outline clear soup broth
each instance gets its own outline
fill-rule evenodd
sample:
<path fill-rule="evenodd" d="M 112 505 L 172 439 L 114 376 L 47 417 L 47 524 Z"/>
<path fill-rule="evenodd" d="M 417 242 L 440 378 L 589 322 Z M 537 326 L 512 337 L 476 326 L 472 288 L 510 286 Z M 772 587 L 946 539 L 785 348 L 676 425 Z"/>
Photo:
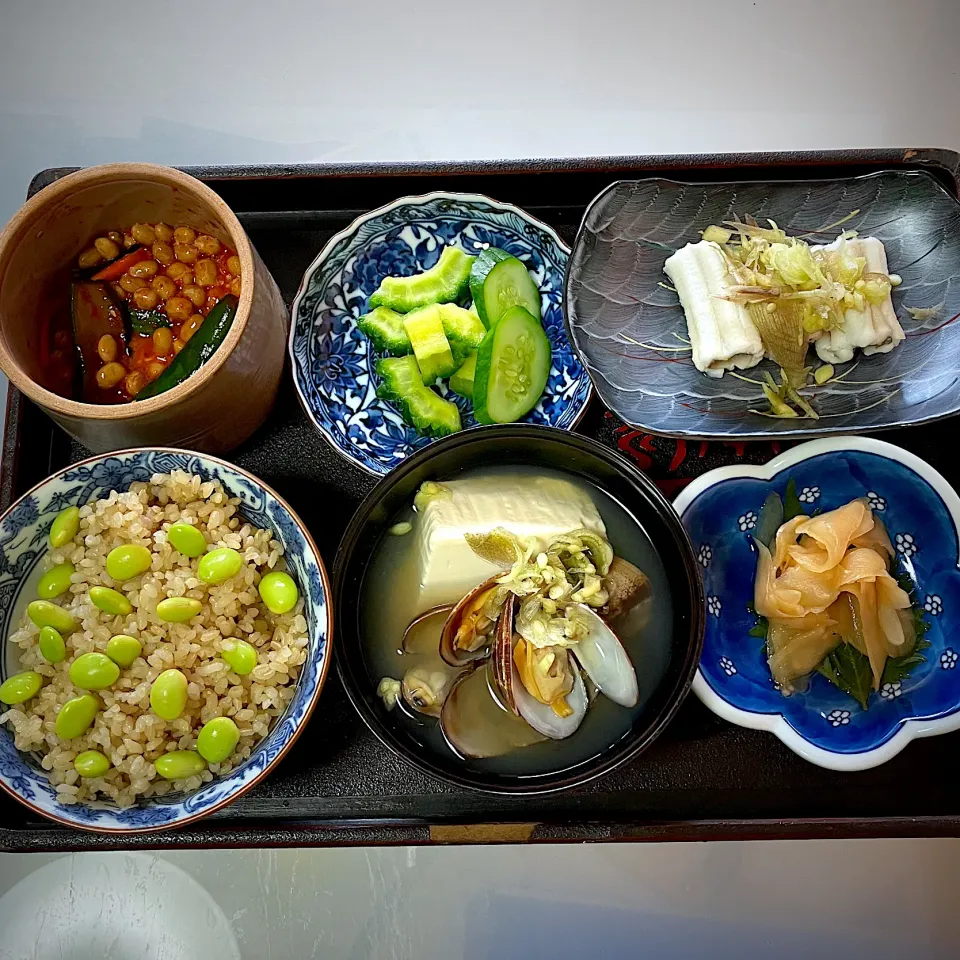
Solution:
<path fill-rule="evenodd" d="M 659 556 L 642 525 L 623 505 L 596 486 L 576 476 L 538 467 L 510 466 L 467 471 L 449 479 L 488 478 L 491 485 L 517 478 L 555 478 L 573 484 L 593 502 L 606 528 L 606 536 L 617 555 L 643 571 L 650 581 L 650 600 L 618 623 L 618 634 L 636 670 L 639 693 L 637 705 L 628 709 L 600 695 L 593 700 L 580 727 L 567 739 L 538 742 L 495 757 L 467 760 L 475 769 L 510 775 L 531 775 L 559 771 L 578 764 L 606 751 L 630 731 L 635 718 L 642 713 L 668 668 L 673 629 L 672 607 L 669 584 Z M 416 524 L 418 517 L 412 503 L 391 520 L 391 525 L 407 521 L 415 528 L 405 535 L 384 534 L 373 552 L 360 591 L 362 640 L 370 684 L 375 689 L 383 677 L 401 679 L 408 670 L 425 662 L 430 657 L 402 652 L 401 645 L 406 626 L 425 610 L 418 609 L 419 579 Z M 438 719 L 411 711 L 402 701 L 392 712 L 391 721 L 405 725 L 413 737 L 428 749 L 447 756 L 457 755 L 444 736 Z M 438 645 L 443 616 L 430 621 Z"/>

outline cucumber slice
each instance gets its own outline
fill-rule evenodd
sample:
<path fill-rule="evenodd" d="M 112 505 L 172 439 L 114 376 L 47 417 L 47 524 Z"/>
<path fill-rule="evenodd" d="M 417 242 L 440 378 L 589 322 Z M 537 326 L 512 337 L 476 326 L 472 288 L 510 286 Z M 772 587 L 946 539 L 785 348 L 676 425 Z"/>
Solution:
<path fill-rule="evenodd" d="M 525 265 L 517 258 L 498 248 L 489 248 L 476 259 L 471 271 L 469 285 L 474 304 L 487 329 L 492 328 L 509 308 L 519 305 L 523 307 L 536 319 L 541 320 L 541 300 L 539 291 Z"/>
<path fill-rule="evenodd" d="M 457 432 L 462 428 L 459 411 L 455 404 L 442 398 L 430 388 L 424 385 L 415 356 L 409 355 L 401 357 L 390 357 L 379 360 L 376 367 L 381 383 L 377 390 L 378 397 L 393 403 L 398 407 L 405 421 L 416 429 L 421 435 L 438 437 Z"/>
<path fill-rule="evenodd" d="M 477 353 L 475 352 L 468 356 L 464 363 L 450 378 L 449 385 L 454 392 L 467 399 L 473 400 Z"/>
<path fill-rule="evenodd" d="M 491 326 L 488 319 L 483 297 L 483 284 L 492 269 L 499 263 L 511 259 L 511 255 L 499 248 L 491 247 L 479 254 L 472 267 L 469 282 L 469 289 L 472 300 L 473 309 L 475 309 L 487 328 Z"/>
<path fill-rule="evenodd" d="M 444 332 L 450 345 L 455 362 L 460 366 L 470 354 L 476 351 L 484 339 L 486 332 L 484 325 L 477 315 L 454 304 L 439 305 Z"/>
<path fill-rule="evenodd" d="M 383 306 L 404 313 L 433 304 L 457 301 L 467 290 L 471 268 L 476 258 L 466 254 L 458 247 L 449 246 L 444 248 L 437 264 L 423 273 L 409 277 L 387 277 L 382 280 L 377 290 L 369 299 L 369 306 L 373 308 Z"/>
<path fill-rule="evenodd" d="M 460 364 L 454 359 L 450 344 L 445 334 L 440 304 L 434 304 L 406 314 L 403 320 L 404 327 L 409 339 L 421 373 L 424 384 L 433 384 L 437 378 L 450 376 Z"/>
<path fill-rule="evenodd" d="M 377 307 L 368 314 L 357 319 L 359 328 L 371 341 L 375 349 L 380 352 L 400 356 L 411 353 L 413 348 L 404 326 L 404 315 L 385 307 Z"/>
<path fill-rule="evenodd" d="M 540 322 L 523 307 L 515 306 L 506 311 L 495 326 L 488 332 L 478 351 L 474 387 L 474 407 L 477 421 L 487 424 L 515 422 L 535 407 L 546 385 L 551 365 L 551 346 Z"/>

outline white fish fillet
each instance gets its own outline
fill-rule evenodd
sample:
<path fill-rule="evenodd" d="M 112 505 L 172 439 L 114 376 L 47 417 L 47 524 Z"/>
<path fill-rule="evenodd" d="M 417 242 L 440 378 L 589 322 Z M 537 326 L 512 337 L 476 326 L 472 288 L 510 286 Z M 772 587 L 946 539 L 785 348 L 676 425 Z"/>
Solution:
<path fill-rule="evenodd" d="M 862 348 L 865 355 L 890 352 L 905 338 L 888 293 L 883 303 L 875 305 L 867 304 L 863 311 L 849 310 L 845 311 L 843 328 L 825 331 L 815 343 L 816 352 L 822 361 L 833 364 L 846 362 L 852 359 L 855 349 Z M 870 237 L 845 240 L 851 255 L 866 258 L 865 272 L 888 273 L 888 266 L 884 247 L 880 240 Z M 842 238 L 827 246 L 813 247 L 811 249 L 836 250 L 842 242 Z"/>
<path fill-rule="evenodd" d="M 712 377 L 722 377 L 726 370 L 754 367 L 763 357 L 764 351 L 760 336 L 745 306 L 717 298 L 725 291 L 727 272 L 725 259 L 718 245 L 711 241 L 701 241 L 695 244 L 688 244 L 669 257 L 664 264 L 664 270 L 677 290 L 685 314 L 688 332 L 692 347 L 692 359 L 697 369 Z"/>

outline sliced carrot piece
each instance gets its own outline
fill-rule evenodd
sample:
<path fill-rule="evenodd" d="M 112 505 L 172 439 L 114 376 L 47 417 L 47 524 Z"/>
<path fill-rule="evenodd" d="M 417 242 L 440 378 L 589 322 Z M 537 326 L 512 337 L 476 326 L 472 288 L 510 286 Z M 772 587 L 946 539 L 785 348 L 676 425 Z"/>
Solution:
<path fill-rule="evenodd" d="M 125 274 L 131 266 L 146 259 L 150 259 L 152 255 L 151 250 L 146 247 L 141 247 L 134 250 L 108 265 L 95 274 L 91 279 L 95 281 L 112 281 L 117 280 Z"/>

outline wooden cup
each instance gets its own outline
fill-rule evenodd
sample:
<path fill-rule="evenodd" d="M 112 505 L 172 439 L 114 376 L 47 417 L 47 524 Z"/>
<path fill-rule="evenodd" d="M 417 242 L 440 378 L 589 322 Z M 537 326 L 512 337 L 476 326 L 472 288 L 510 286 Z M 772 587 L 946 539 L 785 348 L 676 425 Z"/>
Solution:
<path fill-rule="evenodd" d="M 119 163 L 89 168 L 64 177 L 39 192 L 20 209 L 0 235 L 0 367 L 14 385 L 47 412 L 64 429 L 92 451 L 102 452 L 134 446 L 173 445 L 215 453 L 227 452 L 245 440 L 265 419 L 274 401 L 283 369 L 289 317 L 277 286 L 234 214 L 216 193 L 200 181 L 178 170 L 153 164 Z M 38 384 L 42 325 L 49 320 L 41 305 L 53 295 L 68 296 L 69 272 L 79 253 L 107 230 L 128 228 L 136 222 L 185 224 L 214 237 L 237 252 L 241 262 L 242 286 L 237 313 L 225 340 L 211 358 L 175 388 L 148 400 L 102 405 L 77 402 L 51 392 Z"/>

